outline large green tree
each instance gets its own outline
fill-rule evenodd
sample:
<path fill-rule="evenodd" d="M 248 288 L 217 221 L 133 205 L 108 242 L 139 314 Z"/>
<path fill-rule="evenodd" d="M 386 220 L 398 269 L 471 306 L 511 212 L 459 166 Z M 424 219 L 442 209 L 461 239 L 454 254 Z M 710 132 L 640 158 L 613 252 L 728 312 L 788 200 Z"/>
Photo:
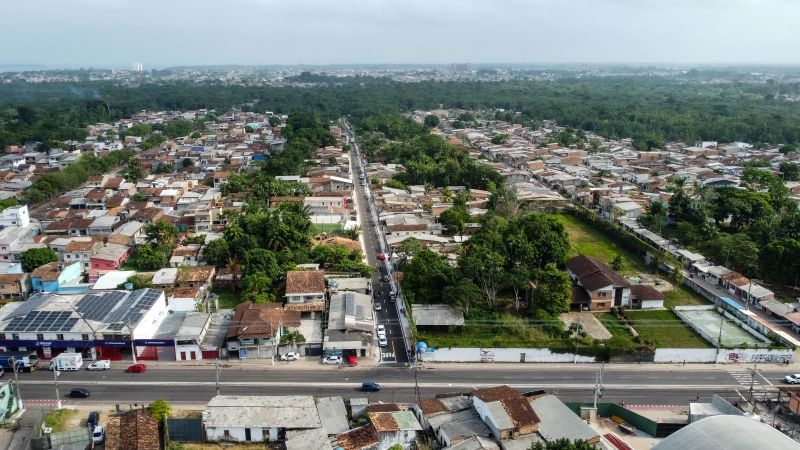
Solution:
<path fill-rule="evenodd" d="M 20 262 L 24 272 L 30 272 L 43 265 L 52 262 L 58 261 L 58 256 L 54 251 L 48 248 L 34 248 L 25 251 L 20 254 Z"/>
<path fill-rule="evenodd" d="M 550 263 L 543 268 L 538 270 L 534 273 L 535 285 L 532 295 L 533 299 L 532 308 L 544 310 L 551 314 L 557 314 L 569 311 L 572 286 L 569 276 L 563 271 L 558 269 L 554 264 Z"/>

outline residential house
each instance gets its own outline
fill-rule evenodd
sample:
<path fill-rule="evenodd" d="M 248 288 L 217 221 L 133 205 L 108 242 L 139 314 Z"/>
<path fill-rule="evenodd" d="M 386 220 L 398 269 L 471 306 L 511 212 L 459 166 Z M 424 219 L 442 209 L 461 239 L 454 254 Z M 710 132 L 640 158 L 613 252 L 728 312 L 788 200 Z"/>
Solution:
<path fill-rule="evenodd" d="M 190 266 L 197 266 L 199 263 L 199 259 L 201 246 L 197 244 L 188 244 L 190 245 L 178 246 L 173 251 L 169 263 L 171 267 Z"/>
<path fill-rule="evenodd" d="M 178 268 L 163 268 L 155 272 L 151 282 L 154 288 L 168 290 L 174 288 L 178 275 Z"/>
<path fill-rule="evenodd" d="M 17 299 L 24 300 L 28 295 L 31 289 L 30 276 L 26 273 L 5 273 L 0 275 L 0 298 L 5 299 Z"/>
<path fill-rule="evenodd" d="M 90 258 L 90 273 L 92 272 L 96 273 L 100 271 L 111 270 L 116 270 L 121 266 L 131 253 L 131 248 L 123 245 L 108 243 Z"/>
<path fill-rule="evenodd" d="M 284 310 L 280 303 L 255 304 L 250 302 L 246 302 L 238 305 L 226 335 L 226 347 L 230 353 L 237 354 L 241 358 L 271 358 L 277 355 L 277 349 L 281 337 L 287 328 L 300 326 L 300 311 Z"/>
<path fill-rule="evenodd" d="M 159 422 L 152 416 L 149 410 L 139 408 L 109 416 L 105 428 L 105 441 L 103 445 L 106 450 L 161 450 Z"/>
<path fill-rule="evenodd" d="M 325 307 L 325 279 L 322 271 L 316 270 L 309 270 L 307 271 L 288 271 L 286 278 L 286 288 L 285 292 L 286 300 L 286 309 L 295 311 L 310 312 L 315 312 L 324 311 Z"/>
<path fill-rule="evenodd" d="M 529 401 L 534 412 L 540 420 L 537 431 L 547 443 L 563 439 L 571 441 L 584 441 L 590 444 L 597 444 L 600 440 L 600 434 L 591 427 L 556 397 L 550 394 L 544 394 L 533 397 Z"/>
<path fill-rule="evenodd" d="M 322 428 L 313 396 L 226 396 L 218 395 L 211 399 L 202 413 L 202 418 L 207 440 L 213 442 L 277 442 L 280 436 L 290 431 Z"/>
<path fill-rule="evenodd" d="M 90 224 L 88 230 L 90 236 L 107 236 L 113 233 L 115 229 L 119 226 L 120 218 L 116 216 L 110 216 L 106 216 L 98 217 Z"/>
<path fill-rule="evenodd" d="M 213 266 L 207 266 L 184 266 L 178 269 L 178 273 L 176 281 L 176 285 L 179 287 L 202 288 L 210 286 L 214 277 L 215 269 Z"/>
<path fill-rule="evenodd" d="M 540 420 L 527 399 L 522 394 L 507 386 L 500 386 L 472 391 L 473 405 L 482 421 L 488 426 L 497 441 L 505 441 L 532 434 L 537 431 Z"/>
<path fill-rule="evenodd" d="M 65 246 L 63 253 L 63 262 L 68 263 L 78 262 L 81 264 L 83 272 L 88 272 L 91 265 L 91 257 L 103 248 L 102 242 L 91 240 L 72 240 Z"/>
<path fill-rule="evenodd" d="M 33 270 L 30 277 L 32 289 L 36 292 L 48 292 L 53 293 L 64 292 L 68 284 L 76 285 L 82 277 L 83 267 L 80 262 L 68 263 L 52 262 L 43 265 Z"/>
<path fill-rule="evenodd" d="M 573 308 L 591 311 L 609 311 L 612 306 L 622 306 L 631 307 L 630 290 L 630 283 L 619 275 L 608 266 L 595 258 L 583 255 L 579 255 L 568 260 L 565 265 L 569 276 L 574 285 L 571 304 Z"/>
<path fill-rule="evenodd" d="M 20 205 L 7 208 L 0 213 L 0 229 L 8 227 L 26 227 L 30 225 L 29 211 L 27 205 Z"/>
<path fill-rule="evenodd" d="M 392 447 L 397 445 L 403 448 L 412 448 L 418 435 L 423 430 L 413 412 L 406 410 L 399 411 L 369 412 L 368 417 L 372 426 L 375 430 L 379 442 L 375 448 L 377 450 L 387 450 Z"/>
<path fill-rule="evenodd" d="M 144 223 L 136 221 L 128 221 L 117 228 L 113 233 L 108 236 L 107 240 L 109 243 L 113 243 L 121 245 L 133 246 L 145 243 L 145 227 Z"/>
<path fill-rule="evenodd" d="M 473 406 L 471 399 L 466 396 L 460 395 L 458 396 L 419 400 L 417 412 L 419 419 L 424 428 L 432 432 L 440 446 L 447 448 L 469 440 L 474 437 L 491 438 L 492 432 L 481 419 Z"/>

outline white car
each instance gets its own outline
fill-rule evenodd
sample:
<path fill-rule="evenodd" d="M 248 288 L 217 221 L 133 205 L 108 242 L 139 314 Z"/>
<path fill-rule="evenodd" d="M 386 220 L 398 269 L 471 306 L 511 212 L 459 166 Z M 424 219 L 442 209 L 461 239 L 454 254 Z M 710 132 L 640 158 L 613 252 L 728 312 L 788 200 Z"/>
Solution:
<path fill-rule="evenodd" d="M 87 366 L 87 370 L 93 371 L 97 371 L 106 370 L 110 369 L 110 360 L 98 360 L 94 362 Z"/>
<path fill-rule="evenodd" d="M 384 325 L 383 324 L 379 324 L 377 327 L 377 332 L 379 335 L 382 334 L 386 334 L 386 330 Z"/>
<path fill-rule="evenodd" d="M 280 358 L 281 361 L 294 361 L 299 360 L 300 355 L 298 354 L 300 353 L 292 352 L 288 352 L 281 355 Z"/>
<path fill-rule="evenodd" d="M 101 425 L 97 425 L 94 429 L 92 435 L 92 439 L 94 443 L 102 443 L 104 440 L 105 435 L 104 434 L 104 429 Z"/>
<path fill-rule="evenodd" d="M 383 337 L 379 337 L 379 345 L 380 347 L 384 347 L 388 346 L 388 341 L 386 337 L 384 335 Z"/>
<path fill-rule="evenodd" d="M 339 365 L 342 364 L 342 357 L 340 356 L 335 355 L 331 355 L 326 357 L 322 359 L 322 364 L 335 364 Z"/>
<path fill-rule="evenodd" d="M 800 384 L 800 373 L 796 374 L 787 375 L 784 379 L 784 383 L 785 382 L 789 384 Z"/>
<path fill-rule="evenodd" d="M 374 310 L 376 311 L 380 311 L 382 309 L 382 305 L 381 304 L 376 302 L 375 304 L 374 302 Z"/>

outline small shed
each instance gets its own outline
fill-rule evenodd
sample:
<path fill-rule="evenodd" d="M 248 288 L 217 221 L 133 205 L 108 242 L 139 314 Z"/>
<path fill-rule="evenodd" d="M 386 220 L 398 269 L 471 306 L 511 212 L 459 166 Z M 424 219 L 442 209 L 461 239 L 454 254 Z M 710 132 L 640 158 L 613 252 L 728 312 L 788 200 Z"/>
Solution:
<path fill-rule="evenodd" d="M 412 304 L 412 315 L 415 325 L 419 328 L 430 331 L 446 331 L 447 328 L 453 326 L 463 326 L 465 322 L 463 311 L 459 308 L 448 305 L 440 304 Z"/>

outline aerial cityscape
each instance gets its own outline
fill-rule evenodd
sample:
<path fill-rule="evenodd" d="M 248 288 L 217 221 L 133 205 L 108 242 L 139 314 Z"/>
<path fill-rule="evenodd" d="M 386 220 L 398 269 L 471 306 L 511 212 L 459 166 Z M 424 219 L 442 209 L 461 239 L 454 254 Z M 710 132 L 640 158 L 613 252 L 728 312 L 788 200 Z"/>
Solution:
<path fill-rule="evenodd" d="M 800 62 L 791 33 L 800 5 L 780 0 L 674 1 L 599 0 L 350 2 L 248 0 L 43 2 L 9 2 L 0 31 L 8 46 L 0 57 L 0 341 L 0 449 L 213 450 L 545 450 L 800 449 L 800 142 Z"/>

